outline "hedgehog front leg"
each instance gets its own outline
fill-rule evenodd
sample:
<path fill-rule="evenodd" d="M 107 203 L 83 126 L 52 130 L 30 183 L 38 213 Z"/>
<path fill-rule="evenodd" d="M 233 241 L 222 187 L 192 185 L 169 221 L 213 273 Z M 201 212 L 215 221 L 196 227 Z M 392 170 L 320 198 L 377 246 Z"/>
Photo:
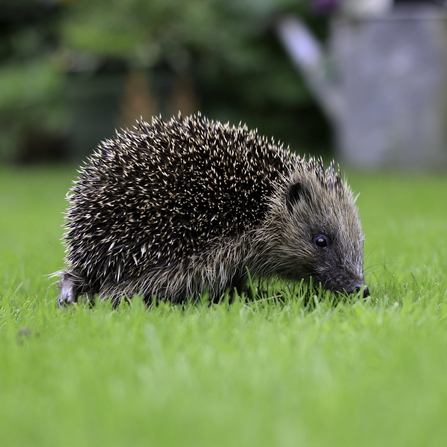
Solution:
<path fill-rule="evenodd" d="M 59 291 L 58 304 L 59 308 L 66 307 L 73 304 L 77 303 L 78 295 L 78 287 L 76 283 L 76 277 L 72 274 L 67 272 L 63 272 L 61 276 Z"/>

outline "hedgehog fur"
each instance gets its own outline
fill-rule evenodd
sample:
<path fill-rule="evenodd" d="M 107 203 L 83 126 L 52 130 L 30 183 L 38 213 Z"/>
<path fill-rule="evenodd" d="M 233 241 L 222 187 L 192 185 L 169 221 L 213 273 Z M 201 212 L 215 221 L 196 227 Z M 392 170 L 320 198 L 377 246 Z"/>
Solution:
<path fill-rule="evenodd" d="M 242 125 L 237 127 L 211 121 L 199 114 L 195 116 L 173 118 L 168 123 L 153 117 L 151 125 L 141 120 L 132 131 L 126 130 L 101 144 L 83 167 L 69 194 L 65 236 L 67 269 L 61 273 L 59 306 L 76 302 L 79 295 L 98 296 L 118 304 L 122 298 L 130 298 L 137 294 L 149 302 L 153 299 L 180 302 L 208 291 L 211 297 L 218 299 L 229 289 L 242 291 L 249 275 L 267 277 L 275 275 L 292 280 L 320 283 L 324 289 L 334 292 L 368 292 L 363 273 L 363 233 L 353 193 L 332 163 L 326 170 L 321 160 L 302 158 Z"/>

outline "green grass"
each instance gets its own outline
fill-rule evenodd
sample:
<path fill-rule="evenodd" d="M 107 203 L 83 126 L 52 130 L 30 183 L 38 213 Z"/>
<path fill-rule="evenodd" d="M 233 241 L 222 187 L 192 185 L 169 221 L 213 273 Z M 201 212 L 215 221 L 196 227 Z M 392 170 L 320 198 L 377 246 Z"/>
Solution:
<path fill-rule="evenodd" d="M 371 295 L 366 301 L 348 297 L 339 303 L 329 296 L 306 306 L 298 294 L 285 293 L 283 301 L 268 299 L 247 303 L 177 307 L 166 305 L 148 311 L 138 300 L 113 312 L 108 304 L 90 309 L 82 304 L 76 311 L 60 312 L 56 309 L 56 287 L 47 275 L 62 267 L 63 249 L 60 244 L 64 197 L 76 170 L 64 168 L 0 169 L 0 446 L 172 446 L 444 446 L 447 438 L 447 237 L 447 177 L 353 173 L 348 177 L 355 191 L 361 192 L 358 202 L 366 236 L 365 256 Z"/>

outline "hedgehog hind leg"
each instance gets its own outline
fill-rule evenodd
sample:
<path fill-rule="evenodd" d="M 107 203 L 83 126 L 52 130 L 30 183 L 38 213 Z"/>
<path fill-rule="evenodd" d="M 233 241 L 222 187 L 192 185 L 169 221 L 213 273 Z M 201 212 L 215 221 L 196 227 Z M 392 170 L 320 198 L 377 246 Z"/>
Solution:
<path fill-rule="evenodd" d="M 61 280 L 59 286 L 58 306 L 61 308 L 67 307 L 73 304 L 77 303 L 79 294 L 79 278 L 75 275 L 69 272 L 63 272 L 61 276 Z"/>

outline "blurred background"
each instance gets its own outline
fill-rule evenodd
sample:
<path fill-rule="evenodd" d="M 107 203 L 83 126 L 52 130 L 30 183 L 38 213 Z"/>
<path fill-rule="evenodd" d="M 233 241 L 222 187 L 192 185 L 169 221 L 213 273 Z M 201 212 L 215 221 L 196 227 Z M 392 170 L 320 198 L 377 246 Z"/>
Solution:
<path fill-rule="evenodd" d="M 362 168 L 421 168 L 438 169 L 447 166 L 446 96 L 447 78 L 447 9 L 444 1 L 333 0 L 83 0 L 0 0 L 0 163 L 78 162 L 91 152 L 102 139 L 112 137 L 116 128 L 131 127 L 140 116 L 149 121 L 152 115 L 161 114 L 166 120 L 180 111 L 184 115 L 200 111 L 212 119 L 237 124 L 241 121 L 265 134 L 283 142 L 297 152 L 333 157 L 349 165 Z"/>

